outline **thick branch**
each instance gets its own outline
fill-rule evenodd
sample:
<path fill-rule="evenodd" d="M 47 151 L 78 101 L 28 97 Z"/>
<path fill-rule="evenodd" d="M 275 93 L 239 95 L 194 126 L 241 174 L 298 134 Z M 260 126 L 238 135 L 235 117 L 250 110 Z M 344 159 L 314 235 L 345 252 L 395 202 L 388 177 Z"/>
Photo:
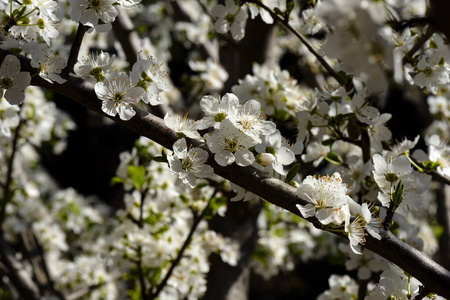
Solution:
<path fill-rule="evenodd" d="M 390 232 L 382 231 L 380 241 L 368 236 L 366 246 L 369 249 L 394 263 L 419 280 L 430 290 L 446 298 L 450 298 L 450 272 L 413 247 L 401 241 Z M 224 167 L 219 166 L 212 158 L 208 161 L 217 174 L 229 180 L 258 195 L 271 203 L 287 210 L 297 215 L 301 216 L 296 204 L 306 205 L 308 203 L 299 197 L 295 188 L 281 181 L 271 177 L 252 167 L 243 168 L 236 165 Z M 173 144 L 177 139 L 176 133 L 166 127 L 163 120 L 135 107 L 136 114 L 130 121 L 123 121 L 118 117 L 106 116 L 140 135 L 147 137 L 167 148 L 171 149 Z M 70 78 L 65 84 L 51 84 L 38 77 L 32 79 L 32 84 L 49 89 L 66 96 L 76 101 L 95 112 L 105 115 L 101 110 L 101 102 L 96 96 L 92 85 L 77 78 Z M 31 69 L 28 58 L 20 57 L 23 69 L 35 73 L 36 69 Z M 10 52 L 0 50 L 0 61 Z M 203 146 L 197 141 L 190 141 L 193 146 Z"/>

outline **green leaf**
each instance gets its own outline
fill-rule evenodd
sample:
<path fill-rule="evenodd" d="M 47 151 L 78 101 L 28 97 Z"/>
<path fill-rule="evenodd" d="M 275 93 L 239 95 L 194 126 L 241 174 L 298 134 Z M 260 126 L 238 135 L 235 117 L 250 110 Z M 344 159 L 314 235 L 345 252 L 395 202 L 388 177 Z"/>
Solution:
<path fill-rule="evenodd" d="M 282 110 L 276 110 L 274 116 L 274 118 L 283 122 L 287 121 L 291 116 L 289 113 L 289 112 Z"/>
<path fill-rule="evenodd" d="M 353 77 L 352 75 L 348 75 L 343 71 L 339 71 L 338 70 L 337 75 L 343 80 L 344 84 L 349 84 L 351 81 Z"/>
<path fill-rule="evenodd" d="M 337 154 L 333 152 L 329 152 L 325 158 L 327 161 L 331 163 L 336 165 L 340 165 L 342 161 L 342 160 Z"/>
<path fill-rule="evenodd" d="M 133 288 L 133 289 L 128 290 L 127 293 L 130 297 L 133 300 L 140 300 L 141 296 L 141 289 L 140 284 L 138 284 L 136 283 Z"/>
<path fill-rule="evenodd" d="M 336 141 L 333 139 L 327 139 L 322 141 L 322 145 L 326 146 L 330 146 L 334 144 L 333 143 Z"/>
<path fill-rule="evenodd" d="M 286 183 L 291 182 L 298 173 L 300 169 L 300 164 L 297 163 L 293 165 L 287 174 L 285 180 Z"/>
<path fill-rule="evenodd" d="M 292 11 L 295 6 L 295 1 L 293 0 L 287 0 L 286 7 L 286 13 L 288 14 Z"/>
<path fill-rule="evenodd" d="M 283 15 L 283 12 L 277 7 L 276 7 L 273 9 L 275 14 L 279 15 Z"/>
<path fill-rule="evenodd" d="M 222 196 L 220 197 L 214 197 L 206 209 L 205 213 L 205 217 L 206 219 L 210 219 L 216 215 L 218 210 L 224 205 L 226 204 L 228 200 L 226 197 Z"/>
<path fill-rule="evenodd" d="M 120 177 L 116 176 L 112 178 L 110 182 L 110 185 L 113 186 L 120 183 L 124 183 L 124 179 Z"/>
<path fill-rule="evenodd" d="M 128 175 L 132 181 L 135 189 L 139 190 L 144 186 L 145 182 L 145 167 L 143 166 L 128 166 L 127 169 Z"/>
<path fill-rule="evenodd" d="M 166 163 L 168 163 L 167 158 L 162 156 L 156 156 L 158 157 L 153 157 L 153 160 L 157 162 Z"/>

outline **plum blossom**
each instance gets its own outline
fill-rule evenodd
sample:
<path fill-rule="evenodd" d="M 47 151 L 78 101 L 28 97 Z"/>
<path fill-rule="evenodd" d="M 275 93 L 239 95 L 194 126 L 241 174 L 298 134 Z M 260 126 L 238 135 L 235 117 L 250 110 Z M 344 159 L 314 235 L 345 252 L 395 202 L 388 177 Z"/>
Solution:
<path fill-rule="evenodd" d="M 100 82 L 105 79 L 105 75 L 111 68 L 114 55 L 110 56 L 107 52 L 100 51 L 99 53 L 95 54 L 92 53 L 86 56 L 80 61 L 75 64 L 74 69 L 75 74 L 81 78 L 89 80 L 93 82 Z"/>
<path fill-rule="evenodd" d="M 222 97 L 215 97 L 208 95 L 203 97 L 200 101 L 200 106 L 202 110 L 206 115 L 200 122 L 199 129 L 205 129 L 210 127 L 214 127 L 215 129 L 219 129 L 222 121 L 227 118 L 231 111 L 235 111 L 239 105 L 239 100 L 235 95 L 231 93 L 227 93 Z"/>
<path fill-rule="evenodd" d="M 209 177 L 213 175 L 213 170 L 211 166 L 205 164 L 208 158 L 208 153 L 204 150 L 196 147 L 188 149 L 186 142 L 187 141 L 183 138 L 174 143 L 173 148 L 174 153 L 167 156 L 170 168 L 173 174 L 177 174 L 180 179 L 191 187 L 195 187 L 196 177 L 203 178 Z"/>
<path fill-rule="evenodd" d="M 99 99 L 102 100 L 102 111 L 111 116 L 116 116 L 118 113 L 122 120 L 130 120 L 136 113 L 132 107 L 142 98 L 144 91 L 142 88 L 138 87 L 131 83 L 127 74 L 123 72 L 113 72 L 105 74 L 105 80 L 95 84 L 95 91 Z"/>
<path fill-rule="evenodd" d="M 31 79 L 30 73 L 26 72 L 20 72 L 21 68 L 20 61 L 16 56 L 12 55 L 7 55 L 2 63 L 0 67 L 0 99 L 5 98 L 11 105 L 23 103 L 21 102 L 25 99 L 24 90 L 30 83 Z"/>
<path fill-rule="evenodd" d="M 242 106 L 239 106 L 237 110 L 232 110 L 230 116 L 229 116 L 237 128 L 249 136 L 257 142 L 255 143 L 261 143 L 261 135 L 267 135 L 271 134 L 276 131 L 276 126 L 273 122 L 265 120 L 266 116 L 262 113 L 261 104 L 257 101 L 252 99 L 248 101 Z"/>
<path fill-rule="evenodd" d="M 275 132 L 262 138 L 262 143 L 258 144 L 255 148 L 260 154 L 257 158 L 258 163 L 264 166 L 269 166 L 269 172 L 273 169 L 279 174 L 283 175 L 287 175 L 287 171 L 283 167 L 295 162 L 295 155 L 299 155 L 303 150 L 303 143 L 299 141 L 290 147 L 287 142 L 281 135 L 280 131 L 276 130 Z"/>
<path fill-rule="evenodd" d="M 226 166 L 235 162 L 240 166 L 247 166 L 254 162 L 254 154 L 248 149 L 258 144 L 255 140 L 238 129 L 234 125 L 229 119 L 225 119 L 220 125 L 220 129 L 211 134 L 205 135 L 206 142 L 209 148 L 215 155 L 215 161 L 222 166 Z"/>
<path fill-rule="evenodd" d="M 115 19 L 118 14 L 118 12 L 114 5 L 117 2 L 114 0 L 69 0 L 72 10 L 71 8 L 70 16 L 72 20 L 79 22 L 86 26 L 93 27 L 100 32 L 105 32 L 110 31 L 112 27 L 111 24 Z"/>
<path fill-rule="evenodd" d="M 442 58 L 435 53 L 434 53 L 429 57 L 425 55 L 418 61 L 417 67 L 420 72 L 414 77 L 414 83 L 422 88 L 426 87 L 429 92 L 436 95 L 438 87 L 446 84 L 450 82 L 450 78 L 449 73 L 450 70 L 448 66 L 440 62 Z"/>
<path fill-rule="evenodd" d="M 33 49 L 32 53 L 31 66 L 39 70 L 39 76 L 45 80 L 51 83 L 56 82 L 62 84 L 68 80 L 64 79 L 59 75 L 63 69 L 66 65 L 65 59 L 57 56 L 54 52 L 48 49 L 47 45 L 43 44 L 39 44 Z"/>
<path fill-rule="evenodd" d="M 149 57 L 146 59 L 141 59 L 136 62 L 133 66 L 130 76 L 133 82 L 136 82 L 136 86 L 143 88 L 145 91 L 143 99 L 144 102 L 155 106 L 156 105 L 162 104 L 162 100 L 159 95 L 162 91 L 170 91 L 172 88 L 168 81 L 168 75 L 165 71 L 161 70 L 162 63 L 158 64 L 153 57 Z"/>
<path fill-rule="evenodd" d="M 183 116 L 177 114 L 167 113 L 164 118 L 164 123 L 165 121 L 166 126 L 175 131 L 179 137 L 187 137 L 200 140 L 202 139 L 200 135 L 197 130 L 199 129 L 199 122 L 194 120 L 189 119 L 187 115 Z"/>
<path fill-rule="evenodd" d="M 308 175 L 300 185 L 297 191 L 298 195 L 309 203 L 305 205 L 296 204 L 296 205 L 303 217 L 307 218 L 315 216 L 322 224 L 327 225 L 331 223 L 338 225 L 342 224 L 344 222 L 349 223 L 350 215 L 348 204 L 348 187 L 342 181 L 340 174 L 336 172 L 331 176 L 323 176 L 319 177 Z"/>
<path fill-rule="evenodd" d="M 328 280 L 330 288 L 323 293 L 318 296 L 317 300 L 324 300 L 345 299 L 356 299 L 358 295 L 358 284 L 348 275 L 338 275 L 332 274 Z"/>
<path fill-rule="evenodd" d="M 426 139 L 428 146 L 428 153 L 429 151 L 428 157 L 423 153 L 421 161 L 429 160 L 438 163 L 437 171 L 441 174 L 445 176 L 450 176 L 450 148 L 447 140 L 441 138 L 435 134 L 430 137 Z"/>
<path fill-rule="evenodd" d="M 217 4 L 211 11 L 211 13 L 214 17 L 218 17 L 215 23 L 215 28 L 217 32 L 224 34 L 230 30 L 233 38 L 236 40 L 240 40 L 244 37 L 245 33 L 245 24 L 248 16 L 245 10 L 235 4 L 234 0 L 225 0 L 225 6 L 221 4 Z"/>
<path fill-rule="evenodd" d="M 374 179 L 382 191 L 389 193 L 391 192 L 391 188 L 395 185 L 401 180 L 404 184 L 411 180 L 410 175 L 412 171 L 411 163 L 409 161 L 406 156 L 402 155 L 388 162 L 379 154 L 375 154 L 373 157 L 374 169 L 373 173 Z"/>

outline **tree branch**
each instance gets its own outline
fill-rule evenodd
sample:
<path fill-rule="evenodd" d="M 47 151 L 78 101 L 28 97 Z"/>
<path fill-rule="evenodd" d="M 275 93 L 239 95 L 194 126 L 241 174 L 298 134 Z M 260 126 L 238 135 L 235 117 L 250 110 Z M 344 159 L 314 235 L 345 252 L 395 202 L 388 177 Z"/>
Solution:
<path fill-rule="evenodd" d="M 7 276 L 11 281 L 22 299 L 38 300 L 41 299 L 39 293 L 39 289 L 32 280 L 26 270 L 22 263 L 16 259 L 14 250 L 2 236 L 0 236 L 0 260 L 6 268 L 8 272 Z"/>
<path fill-rule="evenodd" d="M 74 72 L 74 66 L 77 62 L 78 60 L 78 56 L 84 35 L 90 27 L 83 25 L 80 22 L 70 50 L 69 56 L 66 67 L 62 70 L 61 74 L 65 79 L 69 74 Z"/>
<path fill-rule="evenodd" d="M 427 30 L 424 35 L 421 36 L 414 45 L 403 58 L 402 63 L 405 64 L 409 62 L 412 62 L 412 58 L 414 55 L 436 31 L 433 26 L 429 26 Z"/>
<path fill-rule="evenodd" d="M 394 263 L 420 281 L 430 290 L 446 298 L 450 298 L 450 272 L 416 249 L 401 241 L 390 232 L 381 229 L 381 240 L 374 239 L 369 234 L 365 247 Z M 145 136 L 170 150 L 177 139 L 176 133 L 167 127 L 163 120 L 141 109 L 135 108 L 136 114 L 130 121 L 124 121 L 117 117 L 106 116 L 101 109 L 101 101 L 97 98 L 92 85 L 78 78 L 69 78 L 65 84 L 52 84 L 38 77 L 32 78 L 32 84 L 49 89 L 66 96 L 83 105 L 93 111 L 101 114 L 124 126 L 140 135 Z M 258 195 L 267 201 L 301 217 L 300 211 L 296 208 L 296 204 L 306 205 L 308 203 L 297 195 L 297 189 L 279 180 L 270 177 L 253 167 L 240 167 L 236 165 L 232 165 L 225 167 L 218 165 L 209 153 L 211 158 L 209 162 L 214 169 L 215 173 Z M 29 59 L 19 56 L 23 69 L 35 73 L 35 69 L 30 66 Z M 193 147 L 202 147 L 207 150 L 206 145 L 194 140 L 189 140 Z M 0 60 L 11 52 L 0 49 Z"/>
<path fill-rule="evenodd" d="M 185 251 L 191 242 L 192 237 L 196 230 L 199 224 L 203 219 L 214 196 L 212 196 L 208 202 L 207 205 L 203 210 L 200 215 L 195 215 L 194 220 L 191 226 L 190 231 L 178 253 L 176 258 L 173 260 L 169 269 L 162 281 L 159 283 L 154 292 L 150 293 L 149 299 L 156 299 L 160 293 L 166 285 L 175 268 L 180 262 L 183 256 Z"/>
<path fill-rule="evenodd" d="M 6 176 L 6 180 L 3 186 L 3 199 L 1 199 L 0 214 L 0 234 L 2 231 L 2 225 L 4 221 L 6 213 L 6 207 L 12 196 L 12 191 L 10 190 L 12 182 L 12 178 L 13 166 L 15 155 L 17 151 L 17 146 L 20 134 L 20 129 L 24 121 L 21 117 L 19 123 L 15 130 L 13 139 L 12 144 L 12 150 L 11 155 L 8 160 Z"/>
<path fill-rule="evenodd" d="M 64 297 L 60 291 L 56 290 L 54 282 L 50 275 L 46 262 L 44 254 L 44 250 L 38 241 L 34 233 L 31 229 L 26 228 L 22 232 L 22 240 L 26 250 L 27 256 L 33 268 L 34 277 L 40 290 L 42 295 L 51 295 L 59 299 L 64 299 Z"/>
<path fill-rule="evenodd" d="M 328 63 L 314 48 L 307 40 L 304 36 L 290 25 L 288 19 L 285 19 L 281 16 L 275 13 L 268 7 L 260 1 L 256 0 L 249 0 L 248 2 L 256 4 L 271 14 L 272 18 L 279 20 L 281 24 L 298 38 L 305 46 L 316 58 L 326 70 L 329 74 L 331 76 L 336 79 L 337 82 L 343 86 L 345 86 L 345 82 Z"/>

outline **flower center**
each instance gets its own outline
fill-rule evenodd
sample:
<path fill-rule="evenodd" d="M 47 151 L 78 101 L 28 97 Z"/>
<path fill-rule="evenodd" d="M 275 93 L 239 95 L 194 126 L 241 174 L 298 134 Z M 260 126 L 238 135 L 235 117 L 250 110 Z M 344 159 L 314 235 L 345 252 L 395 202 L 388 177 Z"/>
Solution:
<path fill-rule="evenodd" d="M 117 104 L 121 103 L 123 100 L 124 93 L 122 93 L 116 92 L 113 96 L 112 101 L 113 101 Z"/>
<path fill-rule="evenodd" d="M 86 9 L 89 10 L 93 10 L 97 13 L 99 13 L 100 9 L 102 8 L 102 4 L 103 4 L 101 0 L 88 0 L 88 4 Z"/>
<path fill-rule="evenodd" d="M 427 77 L 431 77 L 433 75 L 433 71 L 431 67 L 426 67 L 424 71 L 425 76 Z"/>
<path fill-rule="evenodd" d="M 214 117 L 214 121 L 217 122 L 221 122 L 226 118 L 227 114 L 226 114 L 222 112 L 223 113 L 217 113 Z"/>
<path fill-rule="evenodd" d="M 230 138 L 225 140 L 225 149 L 231 152 L 234 152 L 238 150 L 238 145 L 239 147 L 238 141 L 236 139 Z"/>
<path fill-rule="evenodd" d="M 235 19 L 235 15 L 231 14 L 227 14 L 226 19 L 227 23 L 232 24 L 234 23 Z"/>
<path fill-rule="evenodd" d="M 10 77 L 6 76 L 0 79 L 0 87 L 1 87 L 6 90 L 11 88 L 15 85 L 13 85 L 13 81 Z"/>
<path fill-rule="evenodd" d="M 394 173 L 387 173 L 385 176 L 386 181 L 393 183 L 394 182 L 398 180 L 400 178 Z"/>
<path fill-rule="evenodd" d="M 182 169 L 186 171 L 190 171 L 192 169 L 193 165 L 193 163 L 191 159 L 189 158 L 185 158 L 187 159 L 182 160 Z"/>

